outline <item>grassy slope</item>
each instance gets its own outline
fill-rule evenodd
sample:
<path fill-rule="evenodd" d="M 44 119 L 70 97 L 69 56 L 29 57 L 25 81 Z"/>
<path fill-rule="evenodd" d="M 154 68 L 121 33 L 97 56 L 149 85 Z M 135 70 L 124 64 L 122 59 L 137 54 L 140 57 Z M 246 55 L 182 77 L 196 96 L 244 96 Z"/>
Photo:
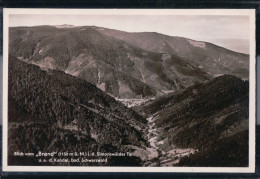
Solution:
<path fill-rule="evenodd" d="M 115 96 L 123 98 L 135 98 L 153 96 L 161 93 L 161 90 L 174 90 L 192 85 L 196 82 L 200 82 L 211 77 L 198 67 L 192 65 L 184 59 L 173 54 L 167 55 L 156 52 L 150 52 L 130 44 L 124 41 L 104 34 L 90 27 L 79 27 L 60 29 L 50 26 L 40 26 L 38 27 L 20 27 L 10 28 L 10 32 L 9 39 L 10 39 L 9 52 L 12 56 L 23 58 L 31 63 L 35 63 L 39 65 L 64 71 L 86 80 L 95 85 L 105 83 L 105 91 Z"/>

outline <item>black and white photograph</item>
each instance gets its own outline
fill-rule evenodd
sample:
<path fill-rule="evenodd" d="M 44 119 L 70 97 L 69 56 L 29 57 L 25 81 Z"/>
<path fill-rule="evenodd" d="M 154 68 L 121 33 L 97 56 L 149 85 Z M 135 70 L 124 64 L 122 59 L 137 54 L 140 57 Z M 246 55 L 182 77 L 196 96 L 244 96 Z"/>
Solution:
<path fill-rule="evenodd" d="M 3 171 L 65 171 L 173 172 L 253 172 L 255 168 L 255 16 L 255 11 L 247 9 L 239 10 L 232 9 L 204 10 L 156 10 L 112 9 L 108 10 L 96 9 L 4 9 L 4 52 L 3 61 L 4 65 L 3 122 Z"/>

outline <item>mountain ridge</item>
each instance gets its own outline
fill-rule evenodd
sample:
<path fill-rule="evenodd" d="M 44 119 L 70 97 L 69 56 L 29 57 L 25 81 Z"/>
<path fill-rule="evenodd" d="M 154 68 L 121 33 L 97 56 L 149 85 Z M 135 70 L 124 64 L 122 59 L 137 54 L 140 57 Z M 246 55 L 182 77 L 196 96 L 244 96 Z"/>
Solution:
<path fill-rule="evenodd" d="M 134 46 L 124 41 L 106 35 L 90 27 L 57 28 L 50 26 L 43 27 L 23 28 L 10 28 L 10 54 L 26 62 L 35 64 L 44 68 L 56 69 L 65 71 L 68 73 L 86 80 L 97 86 L 116 97 L 129 98 L 151 97 L 163 94 L 163 91 L 174 90 L 180 89 L 209 78 L 211 76 L 206 73 L 186 60 L 179 57 L 173 54 L 165 54 L 143 50 L 142 48 Z"/>
<path fill-rule="evenodd" d="M 225 50 L 218 54 L 224 54 L 222 58 L 231 57 L 228 61 L 216 56 L 215 52 L 205 54 L 203 45 L 208 43 L 193 41 L 180 37 L 172 37 L 157 33 L 137 33 L 137 36 L 132 37 L 131 33 L 92 26 L 74 26 L 71 28 L 57 28 L 53 26 L 36 26 L 34 27 L 12 27 L 9 34 L 10 42 L 10 54 L 24 61 L 35 64 L 44 68 L 56 69 L 65 71 L 70 74 L 77 76 L 90 82 L 113 96 L 123 98 L 138 98 L 160 96 L 166 91 L 176 91 L 187 87 L 195 83 L 200 82 L 221 74 L 226 73 L 238 76 L 245 79 L 248 74 L 248 62 L 245 56 Z M 164 39 L 159 41 L 165 43 L 165 47 L 159 47 L 157 40 L 152 39 Z M 120 33 L 126 36 L 122 40 Z M 182 44 L 184 47 L 175 47 Z M 145 44 L 140 43 L 140 38 Z M 199 73 L 204 77 L 197 76 Z M 147 47 L 151 44 L 154 47 Z M 227 51 L 232 54 L 226 54 Z M 141 35 L 145 34 L 145 38 Z M 118 76 L 122 76 L 119 80 Z M 152 36 L 149 34 L 156 34 Z"/>
<path fill-rule="evenodd" d="M 192 64 L 199 66 L 205 65 L 204 70 L 209 73 L 214 72 L 213 75 L 221 71 L 237 76 L 242 77 L 247 79 L 248 74 L 236 74 L 240 72 L 229 73 L 232 69 L 232 65 L 236 65 L 238 69 L 240 65 L 244 65 L 244 67 L 239 70 L 247 69 L 248 61 L 249 56 L 245 54 L 235 52 L 216 45 L 212 43 L 201 42 L 189 39 L 182 37 L 177 37 L 156 33 L 146 33 L 142 32 L 138 33 L 128 33 L 111 29 L 101 28 L 96 27 L 100 32 L 113 37 L 118 38 L 146 50 L 151 51 L 163 53 L 169 53 L 178 54 L 178 56 L 186 60 Z M 235 63 L 229 64 L 225 64 L 229 61 L 226 60 L 232 60 L 233 58 Z M 238 62 L 236 58 L 242 58 L 243 64 L 239 64 L 241 63 L 240 59 Z M 205 55 L 211 55 L 209 59 L 205 58 Z M 163 45 L 167 45 L 168 47 L 164 49 Z M 231 68 L 229 70 L 225 69 L 225 67 Z M 216 71 L 215 67 L 221 69 Z M 207 61 L 205 61 L 199 58 L 203 58 Z M 216 62 L 217 59 L 220 62 Z M 195 54 L 191 56 L 190 54 Z M 156 34 L 155 36 L 152 34 Z M 224 63 L 224 69 L 223 65 Z"/>
<path fill-rule="evenodd" d="M 131 32 L 120 30 L 115 29 L 111 28 L 96 26 L 88 26 L 91 27 L 96 28 L 107 29 L 109 31 L 114 31 L 122 33 L 137 34 L 143 34 L 147 33 L 147 34 L 151 33 L 152 34 L 163 35 L 163 36 L 171 38 L 172 37 L 180 38 L 189 40 L 197 42 L 201 42 L 210 44 L 220 48 L 222 48 L 235 53 L 239 53 L 239 54 L 248 56 L 249 55 L 241 52 L 235 51 L 234 51 L 230 49 L 228 49 L 220 45 L 218 45 L 213 42 L 205 41 L 201 40 L 197 40 L 190 38 L 181 36 L 169 35 L 158 32 L 145 31 L 143 32 Z"/>
<path fill-rule="evenodd" d="M 205 41 L 201 40 L 197 40 L 190 38 L 181 36 L 169 35 L 154 31 L 155 32 L 150 31 L 136 32 L 131 32 L 122 30 L 118 30 L 114 28 L 105 27 L 92 25 L 87 25 L 79 26 L 68 24 L 64 24 L 60 25 L 45 25 L 27 26 L 10 26 L 10 28 L 23 28 L 40 27 L 48 27 L 65 26 L 63 25 L 71 26 L 75 28 L 85 27 L 100 28 L 106 29 L 114 31 L 130 33 L 134 34 L 143 33 L 153 33 L 162 35 L 170 37 L 174 37 L 186 39 L 198 42 L 205 42 L 209 44 L 211 44 L 218 47 L 231 51 L 235 53 L 238 53 L 242 55 L 248 55 L 248 54 L 230 49 L 226 48 L 222 46 L 206 40 Z"/>

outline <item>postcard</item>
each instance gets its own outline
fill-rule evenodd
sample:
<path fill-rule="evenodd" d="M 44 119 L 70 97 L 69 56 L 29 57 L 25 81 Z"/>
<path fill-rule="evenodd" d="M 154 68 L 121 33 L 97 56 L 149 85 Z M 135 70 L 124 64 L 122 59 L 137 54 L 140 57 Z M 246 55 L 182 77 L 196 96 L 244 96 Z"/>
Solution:
<path fill-rule="evenodd" d="M 4 12 L 3 99 L 3 171 L 80 172 L 215 172 L 250 173 L 255 171 L 255 79 L 255 10 L 249 9 L 11 9 L 5 8 Z"/>

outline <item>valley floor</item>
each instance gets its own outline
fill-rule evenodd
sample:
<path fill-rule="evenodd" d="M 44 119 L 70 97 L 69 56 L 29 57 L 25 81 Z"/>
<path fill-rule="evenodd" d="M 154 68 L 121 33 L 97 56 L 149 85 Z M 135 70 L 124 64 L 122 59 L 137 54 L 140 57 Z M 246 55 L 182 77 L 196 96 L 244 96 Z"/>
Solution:
<path fill-rule="evenodd" d="M 148 98 L 142 99 L 144 98 L 136 99 L 129 99 L 115 98 L 116 100 L 121 102 L 126 106 L 129 108 L 136 106 L 139 106 L 149 101 L 151 101 L 155 99 L 156 98 Z"/>
<path fill-rule="evenodd" d="M 155 125 L 155 120 L 156 120 L 155 116 L 151 116 L 147 118 L 148 123 L 148 127 L 144 133 L 146 134 L 146 138 L 148 139 L 150 146 L 147 150 L 149 152 L 148 157 L 148 162 L 146 162 L 147 167 L 148 166 L 173 166 L 177 164 L 179 164 L 178 163 L 182 157 L 187 156 L 191 154 L 193 154 L 197 151 L 195 149 L 187 148 L 188 149 L 179 148 L 175 146 L 171 146 L 171 150 L 167 150 L 167 151 L 161 147 L 167 139 L 167 137 L 166 136 L 164 140 L 158 141 L 160 131 Z"/>

